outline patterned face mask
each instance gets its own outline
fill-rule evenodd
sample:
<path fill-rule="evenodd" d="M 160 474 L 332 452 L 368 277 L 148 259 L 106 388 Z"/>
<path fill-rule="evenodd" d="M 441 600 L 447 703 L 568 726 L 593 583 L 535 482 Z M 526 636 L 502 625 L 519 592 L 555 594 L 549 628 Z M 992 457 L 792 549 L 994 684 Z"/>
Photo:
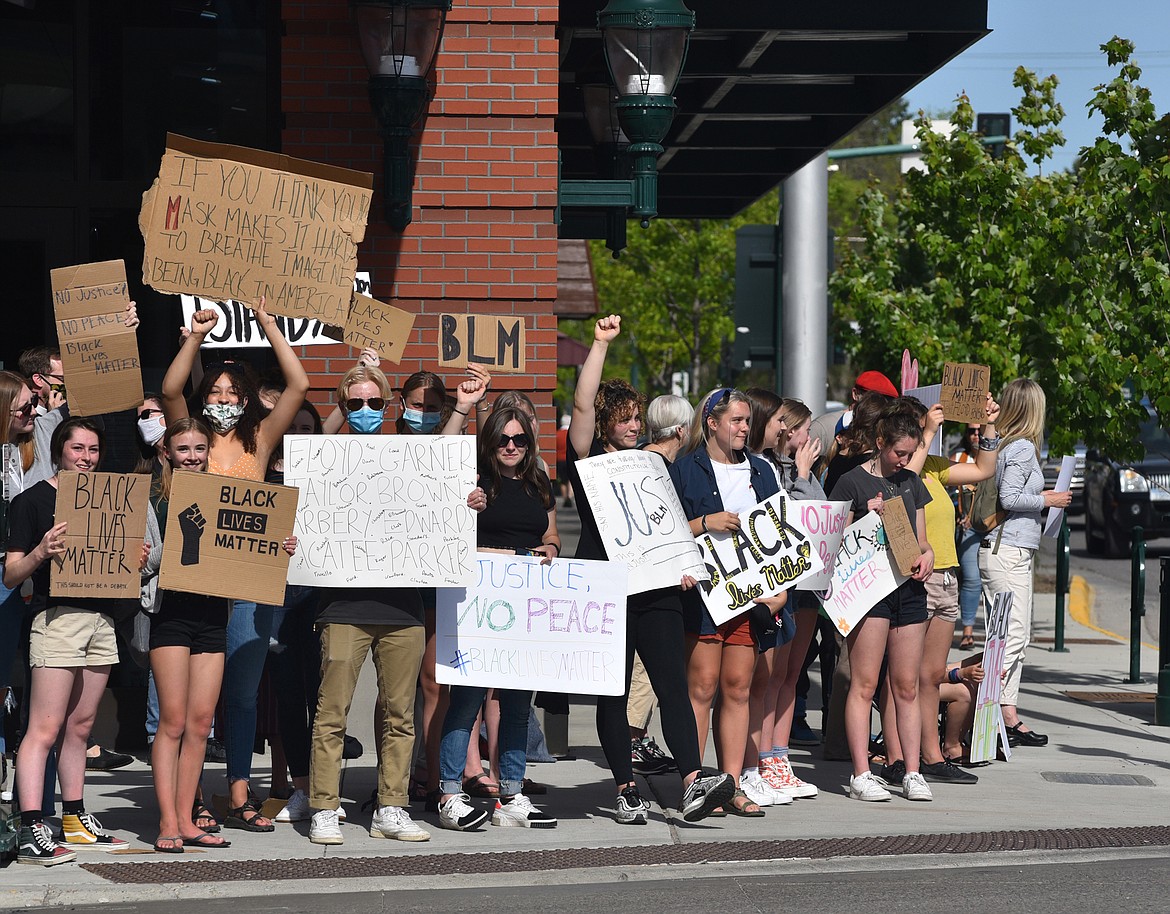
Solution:
<path fill-rule="evenodd" d="M 244 412 L 244 405 L 239 403 L 234 404 L 228 403 L 207 403 L 203 411 L 209 422 L 217 432 L 224 433 L 234 429 Z"/>

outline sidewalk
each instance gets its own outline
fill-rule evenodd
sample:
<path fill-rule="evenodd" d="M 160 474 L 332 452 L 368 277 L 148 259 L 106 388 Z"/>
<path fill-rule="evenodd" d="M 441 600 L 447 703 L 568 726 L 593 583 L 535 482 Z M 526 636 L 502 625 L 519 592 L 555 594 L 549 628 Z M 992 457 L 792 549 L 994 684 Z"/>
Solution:
<path fill-rule="evenodd" d="M 150 771 L 143 763 L 87 777 L 87 806 L 110 830 L 132 842 L 133 850 L 119 853 L 79 852 L 79 863 L 47 868 L 9 864 L 0 869 L 0 909 L 182 898 L 256 896 L 295 892 L 346 891 L 607 880 L 615 878 L 663 878 L 662 864 L 672 864 L 671 879 L 691 873 L 710 875 L 712 865 L 780 872 L 820 857 L 819 866 L 857 867 L 859 856 L 984 851 L 980 862 L 1003 863 L 1007 849 L 1085 848 L 1108 854 L 1110 848 L 1170 845 L 1167 793 L 1170 786 L 1170 730 L 1152 727 L 1153 702 L 1089 702 L 1067 698 L 1064 692 L 1153 692 L 1153 685 L 1126 687 L 1127 647 L 1069 622 L 1069 654 L 1051 653 L 1054 595 L 1036 597 L 1036 624 L 1020 701 L 1026 721 L 1052 738 L 1048 748 L 1016 750 L 1011 761 L 979 769 L 976 787 L 934 785 L 934 803 L 912 804 L 898 796 L 888 803 L 864 804 L 845 798 L 849 764 L 820 761 L 820 749 L 792 751 L 796 772 L 822 789 L 819 797 L 768 810 L 764 819 L 716 818 L 689 825 L 674 813 L 681 790 L 677 774 L 641 779 L 645 797 L 656 800 L 649 826 L 623 828 L 612 819 L 614 791 L 597 743 L 591 703 L 574 702 L 570 717 L 570 745 L 576 759 L 530 766 L 529 777 L 550 785 L 548 796 L 533 798 L 561 821 L 554 831 L 487 828 L 470 834 L 445 831 L 417 805 L 413 812 L 434 835 L 428 844 L 407 844 L 368 837 L 369 813 L 359 810 L 375 784 L 373 753 L 348 763 L 341 794 L 349 816 L 343 847 L 321 848 L 307 841 L 308 823 L 280 826 L 271 834 L 224 831 L 233 846 L 225 851 L 190 850 L 182 856 L 153 854 L 157 825 Z M 207 766 L 210 791 L 223 793 L 222 766 Z M 1117 775 L 1149 780 L 1146 786 L 1113 786 L 1101 783 Z M 257 757 L 257 783 L 267 784 L 266 759 Z M 1150 651 L 1142 667 L 1154 670 L 1155 656 Z M 708 764 L 715 763 L 708 739 Z"/>

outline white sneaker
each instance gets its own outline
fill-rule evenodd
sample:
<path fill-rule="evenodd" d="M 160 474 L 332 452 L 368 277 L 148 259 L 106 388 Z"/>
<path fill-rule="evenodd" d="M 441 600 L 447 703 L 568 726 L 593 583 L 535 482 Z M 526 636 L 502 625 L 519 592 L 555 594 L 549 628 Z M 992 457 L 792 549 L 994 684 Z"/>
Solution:
<path fill-rule="evenodd" d="M 319 810 L 312 815 L 309 838 L 312 843 L 324 845 L 339 845 L 345 843 L 339 825 L 339 818 L 337 810 Z"/>
<path fill-rule="evenodd" d="M 860 775 L 850 776 L 848 794 L 851 798 L 870 802 L 883 801 L 891 799 L 891 793 L 883 787 L 876 776 L 871 772 L 867 771 Z"/>
<path fill-rule="evenodd" d="M 814 785 L 805 782 L 795 775 L 788 757 L 782 758 L 769 758 L 761 769 L 761 776 L 763 780 L 774 792 L 781 793 L 793 798 L 812 798 L 818 796 L 818 788 Z"/>
<path fill-rule="evenodd" d="M 441 827 L 453 830 L 462 831 L 472 830 L 483 824 L 488 819 L 488 813 L 469 804 L 469 795 L 461 793 L 453 795 L 439 805 L 439 820 Z"/>
<path fill-rule="evenodd" d="M 786 805 L 792 803 L 792 797 L 786 794 L 772 789 L 760 773 L 756 772 L 752 774 L 743 773 L 740 780 L 740 787 L 751 800 L 761 807 Z"/>
<path fill-rule="evenodd" d="M 557 819 L 537 809 L 524 794 L 516 794 L 506 804 L 498 800 L 490 822 L 493 826 L 510 827 L 555 828 L 557 824 Z"/>
<path fill-rule="evenodd" d="M 385 806 L 375 811 L 369 833 L 371 837 L 391 839 L 413 842 L 424 842 L 430 840 L 431 835 L 412 820 L 407 810 L 399 807 Z"/>
<path fill-rule="evenodd" d="M 273 818 L 274 823 L 291 823 L 304 821 L 311 818 L 309 802 L 306 794 L 301 789 L 296 789 L 289 797 L 284 806 Z M 339 811 L 338 818 L 342 818 Z"/>
<path fill-rule="evenodd" d="M 933 800 L 933 794 L 920 772 L 908 772 L 903 779 L 902 786 L 903 795 L 907 800 L 928 802 Z"/>
<path fill-rule="evenodd" d="M 648 812 L 651 805 L 641 796 L 636 786 L 628 786 L 619 794 L 615 808 L 616 820 L 619 824 L 646 824 L 648 820 Z"/>

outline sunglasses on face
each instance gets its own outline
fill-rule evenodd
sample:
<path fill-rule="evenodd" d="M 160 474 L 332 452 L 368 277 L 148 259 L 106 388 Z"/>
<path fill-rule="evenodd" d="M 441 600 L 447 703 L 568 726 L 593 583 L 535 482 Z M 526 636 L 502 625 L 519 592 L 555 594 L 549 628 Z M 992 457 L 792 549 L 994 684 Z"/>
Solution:
<path fill-rule="evenodd" d="M 36 400 L 30 400 L 20 407 L 15 409 L 13 412 L 17 415 L 29 415 L 34 411 L 36 404 Z"/>
<path fill-rule="evenodd" d="M 350 398 L 345 401 L 345 405 L 347 412 L 353 412 L 360 409 L 367 404 L 373 411 L 382 411 L 386 404 L 385 399 L 380 397 L 367 398 L 369 399 L 357 398 Z"/>
<path fill-rule="evenodd" d="M 147 420 L 156 415 L 162 415 L 163 411 L 160 409 L 145 409 L 138 413 L 139 420 Z"/>
<path fill-rule="evenodd" d="M 507 435 L 501 434 L 496 446 L 500 450 L 506 449 L 510 444 L 518 450 L 525 450 L 529 447 L 530 441 L 528 435 L 523 433 L 512 435 Z"/>

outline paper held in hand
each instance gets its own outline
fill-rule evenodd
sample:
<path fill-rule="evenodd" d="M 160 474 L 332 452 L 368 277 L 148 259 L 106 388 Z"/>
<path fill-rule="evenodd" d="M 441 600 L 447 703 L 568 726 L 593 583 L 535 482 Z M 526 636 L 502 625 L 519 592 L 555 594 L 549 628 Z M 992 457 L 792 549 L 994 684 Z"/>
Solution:
<path fill-rule="evenodd" d="M 126 307 L 130 303 L 124 261 L 116 260 L 54 269 L 51 273 L 55 317 L 63 371 L 68 381 L 67 395 L 71 415 L 90 416 L 141 406 L 143 399 L 141 366 L 135 329 L 126 327 Z"/>
<path fill-rule="evenodd" d="M 813 547 L 812 538 L 800 521 L 799 503 L 778 492 L 739 516 L 741 529 L 734 533 L 705 533 L 697 537 L 710 577 L 710 582 L 700 583 L 703 600 L 714 622 L 719 625 L 744 613 L 756 599 L 775 595 L 818 573 L 822 567 L 821 557 Z"/>
<path fill-rule="evenodd" d="M 580 460 L 576 464 L 585 498 L 593 513 L 608 560 L 626 565 L 630 569 L 629 586 L 631 595 L 659 588 L 678 587 L 684 574 L 703 581 L 709 580 L 709 573 L 661 456 L 652 451 L 631 449 L 612 452 Z"/>

